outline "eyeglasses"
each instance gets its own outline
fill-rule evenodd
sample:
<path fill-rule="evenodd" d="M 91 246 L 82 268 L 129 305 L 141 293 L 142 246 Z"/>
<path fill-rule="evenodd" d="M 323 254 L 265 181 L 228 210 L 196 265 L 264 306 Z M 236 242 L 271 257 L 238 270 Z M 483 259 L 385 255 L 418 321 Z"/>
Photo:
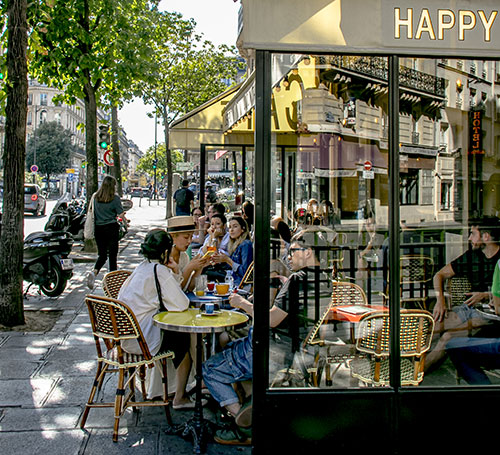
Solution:
<path fill-rule="evenodd" d="M 303 250 L 307 250 L 307 248 L 301 247 L 299 248 L 289 248 L 288 253 L 289 256 L 293 256 L 293 254 L 297 251 Z"/>

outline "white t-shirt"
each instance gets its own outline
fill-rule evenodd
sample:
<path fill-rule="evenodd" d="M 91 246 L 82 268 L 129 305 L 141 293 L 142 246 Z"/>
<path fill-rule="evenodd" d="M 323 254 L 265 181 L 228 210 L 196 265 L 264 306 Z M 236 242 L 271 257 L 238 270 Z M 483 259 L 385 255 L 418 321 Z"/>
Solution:
<path fill-rule="evenodd" d="M 168 311 L 185 311 L 189 306 L 189 300 L 182 290 L 170 269 L 156 261 L 144 260 L 135 270 L 122 286 L 117 299 L 128 305 L 135 315 L 143 333 L 146 342 L 152 355 L 157 353 L 161 344 L 161 329 L 153 323 L 153 316 L 159 312 L 159 300 L 154 275 L 154 265 L 158 264 L 157 273 L 160 284 L 163 303 Z M 130 353 L 140 354 L 141 350 L 136 340 L 123 340 L 122 345 L 123 349 Z"/>

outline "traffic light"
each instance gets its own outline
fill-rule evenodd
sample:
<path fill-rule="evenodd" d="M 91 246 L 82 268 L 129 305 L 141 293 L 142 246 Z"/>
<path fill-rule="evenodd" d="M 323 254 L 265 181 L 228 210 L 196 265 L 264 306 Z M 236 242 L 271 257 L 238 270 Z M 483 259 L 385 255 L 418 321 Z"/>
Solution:
<path fill-rule="evenodd" d="M 153 169 L 156 169 L 157 168 L 157 164 L 158 160 L 157 159 L 153 159 Z"/>
<path fill-rule="evenodd" d="M 104 150 L 107 149 L 110 144 L 110 140 L 109 127 L 108 125 L 102 125 L 100 126 L 99 127 L 99 147 Z"/>

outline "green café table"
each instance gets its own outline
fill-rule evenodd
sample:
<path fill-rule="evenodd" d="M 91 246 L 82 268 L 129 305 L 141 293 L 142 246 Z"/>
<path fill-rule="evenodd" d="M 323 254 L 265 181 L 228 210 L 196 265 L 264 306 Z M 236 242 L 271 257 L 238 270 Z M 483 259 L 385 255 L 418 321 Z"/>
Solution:
<path fill-rule="evenodd" d="M 199 309 L 189 309 L 182 312 L 162 312 L 154 316 L 154 323 L 162 329 L 172 331 L 187 333 L 194 333 L 197 335 L 196 350 L 196 397 L 193 417 L 187 422 L 182 432 L 183 436 L 192 435 L 194 444 L 193 453 L 198 454 L 203 453 L 205 450 L 207 431 L 207 426 L 203 414 L 201 391 L 202 373 L 202 338 L 203 334 L 214 334 L 222 332 L 228 328 L 242 326 L 248 322 L 248 316 L 237 311 L 221 310 L 216 314 L 212 315 L 205 315 L 201 313 Z"/>

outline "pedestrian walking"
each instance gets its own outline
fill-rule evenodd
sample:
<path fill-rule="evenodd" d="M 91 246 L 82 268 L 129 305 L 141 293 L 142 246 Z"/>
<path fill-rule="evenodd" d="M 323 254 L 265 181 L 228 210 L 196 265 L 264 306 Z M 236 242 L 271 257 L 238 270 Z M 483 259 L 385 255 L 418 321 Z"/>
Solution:
<path fill-rule="evenodd" d="M 189 180 L 182 180 L 182 187 L 174 193 L 174 199 L 176 203 L 176 216 L 189 216 L 194 205 L 194 193 L 188 188 L 189 184 Z"/>
<path fill-rule="evenodd" d="M 95 238 L 98 251 L 98 257 L 93 270 L 88 273 L 87 280 L 87 284 L 90 289 L 94 289 L 96 277 L 108 258 L 109 258 L 109 271 L 117 270 L 117 261 L 119 237 L 119 226 L 117 221 L 117 217 L 121 217 L 127 222 L 120 198 L 116 193 L 117 182 L 114 177 L 108 175 L 103 178 L 101 186 L 94 196 Z"/>

